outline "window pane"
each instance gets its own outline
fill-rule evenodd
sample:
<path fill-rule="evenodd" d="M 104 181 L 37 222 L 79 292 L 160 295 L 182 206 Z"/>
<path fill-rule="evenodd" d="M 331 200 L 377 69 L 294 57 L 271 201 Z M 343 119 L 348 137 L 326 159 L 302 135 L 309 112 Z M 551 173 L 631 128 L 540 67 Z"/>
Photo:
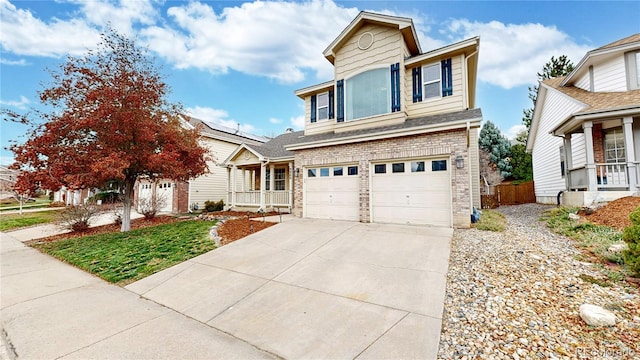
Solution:
<path fill-rule="evenodd" d="M 281 168 L 282 169 L 275 169 L 275 180 L 284 180 L 285 178 L 285 169 Z"/>
<path fill-rule="evenodd" d="M 345 100 L 346 120 L 356 119 L 371 116 L 388 113 L 390 112 L 390 70 L 388 67 L 379 69 L 370 70 L 355 76 L 345 81 Z"/>
<path fill-rule="evenodd" d="M 329 168 L 321 168 L 320 171 L 320 175 L 321 177 L 325 177 L 329 176 Z"/>
<path fill-rule="evenodd" d="M 343 168 L 341 167 L 334 167 L 333 170 L 333 175 L 336 176 L 342 176 L 343 174 Z"/>
<path fill-rule="evenodd" d="M 440 97 L 441 93 L 441 87 L 439 82 L 435 83 L 425 84 L 424 89 L 424 98 L 427 99 L 436 97 Z"/>
<path fill-rule="evenodd" d="M 379 174 L 386 173 L 386 164 L 376 164 L 374 170 L 376 174 Z"/>
<path fill-rule="evenodd" d="M 316 169 L 308 169 L 308 177 L 316 177 Z"/>
<path fill-rule="evenodd" d="M 610 163 L 618 163 L 626 161 L 626 154 L 624 146 L 624 139 L 622 129 L 618 128 L 613 129 L 605 131 L 605 137 L 604 141 L 605 145 L 605 162 Z"/>
<path fill-rule="evenodd" d="M 358 167 L 356 166 L 349 166 L 348 169 L 348 175 L 357 175 L 358 173 Z"/>
<path fill-rule="evenodd" d="M 432 171 L 445 171 L 447 170 L 446 165 L 446 160 L 439 160 L 437 161 L 432 161 Z"/>
<path fill-rule="evenodd" d="M 411 165 L 411 171 L 414 172 L 424 172 L 425 170 L 425 162 L 423 161 L 419 161 L 421 162 L 412 162 Z"/>
<path fill-rule="evenodd" d="M 440 75 L 441 73 L 439 64 L 432 64 L 434 65 L 426 66 L 424 67 L 423 72 L 424 76 L 423 81 L 425 83 L 440 79 Z"/>
<path fill-rule="evenodd" d="M 318 108 L 317 113 L 317 119 L 319 120 L 328 119 L 328 107 L 324 107 L 322 108 Z"/>
<path fill-rule="evenodd" d="M 395 173 L 403 173 L 404 171 L 404 163 L 395 163 L 393 164 L 392 165 L 392 172 Z"/>
<path fill-rule="evenodd" d="M 322 93 L 317 95 L 317 106 L 318 108 L 328 106 L 328 93 Z"/>

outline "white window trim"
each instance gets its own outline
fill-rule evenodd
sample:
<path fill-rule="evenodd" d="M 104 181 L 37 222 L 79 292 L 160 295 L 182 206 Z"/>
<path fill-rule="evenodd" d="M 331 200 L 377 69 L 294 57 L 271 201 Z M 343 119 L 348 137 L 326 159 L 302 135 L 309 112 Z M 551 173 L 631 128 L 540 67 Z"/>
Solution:
<path fill-rule="evenodd" d="M 391 63 L 386 66 L 368 66 L 364 68 L 360 71 L 349 75 L 349 76 L 344 78 L 344 83 L 343 87 L 344 95 L 344 121 L 347 122 L 356 121 L 369 118 L 390 114 L 392 113 L 391 108 L 391 68 L 390 70 Z M 379 114 L 358 118 L 350 119 L 347 118 L 347 104 L 349 104 L 348 93 L 348 86 L 349 80 L 363 73 L 373 70 L 377 70 L 379 69 L 384 69 L 388 71 L 389 89 L 388 112 Z"/>
<path fill-rule="evenodd" d="M 627 90 L 635 90 L 640 89 L 640 76 L 639 69 L 640 67 L 638 62 L 640 57 L 640 51 L 633 51 L 626 54 L 625 58 L 627 74 Z"/>
<path fill-rule="evenodd" d="M 321 121 L 325 121 L 329 120 L 329 94 L 328 92 L 324 92 L 322 93 L 318 93 L 316 96 L 316 120 L 317 122 Z M 327 104 L 323 106 L 319 105 L 320 101 L 319 100 L 320 96 L 324 96 L 322 95 L 326 95 L 327 99 Z M 326 114 L 328 115 L 324 118 L 320 118 L 320 110 L 321 109 L 326 107 L 327 111 Z"/>
<path fill-rule="evenodd" d="M 421 75 L 422 79 L 422 101 L 430 101 L 440 99 L 442 98 L 442 66 L 441 62 L 437 62 L 433 63 L 422 65 Z M 438 96 L 427 98 L 426 95 L 425 85 L 434 83 L 439 83 L 438 90 Z M 426 81 L 425 78 L 426 72 L 426 68 L 436 66 L 438 67 L 438 79 L 436 80 Z"/>

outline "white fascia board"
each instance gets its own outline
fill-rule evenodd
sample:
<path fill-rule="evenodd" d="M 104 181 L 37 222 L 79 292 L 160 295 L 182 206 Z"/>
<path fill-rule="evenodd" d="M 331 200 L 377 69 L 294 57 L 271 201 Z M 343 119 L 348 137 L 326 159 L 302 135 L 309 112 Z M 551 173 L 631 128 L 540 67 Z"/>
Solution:
<path fill-rule="evenodd" d="M 300 89 L 294 91 L 294 94 L 299 97 L 303 99 L 304 99 L 306 95 L 323 90 L 330 88 L 334 86 L 334 82 L 335 81 L 331 80 L 326 82 L 314 85 Z"/>
<path fill-rule="evenodd" d="M 546 86 L 542 86 L 542 82 L 539 82 L 538 89 L 538 93 L 536 99 L 536 103 L 534 107 L 528 136 L 525 151 L 529 153 L 533 152 L 533 147 L 538 129 L 541 115 L 541 109 L 545 100 L 548 89 Z"/>
<path fill-rule="evenodd" d="M 339 145 L 359 142 L 385 139 L 403 136 L 407 136 L 433 132 L 457 129 L 466 129 L 467 123 L 475 127 L 479 127 L 483 118 L 478 118 L 466 119 L 453 122 L 425 125 L 416 127 L 390 130 L 373 134 L 367 134 L 350 136 L 337 139 L 329 139 L 312 142 L 296 144 L 284 147 L 288 150 L 292 151 L 320 147 Z"/>
<path fill-rule="evenodd" d="M 411 58 L 405 61 L 405 68 L 409 66 L 429 59 L 434 58 L 440 57 L 452 52 L 458 51 L 468 47 L 473 46 L 479 47 L 479 42 L 480 38 L 477 36 L 472 38 L 466 39 L 459 42 L 442 47 Z"/>
<path fill-rule="evenodd" d="M 243 150 L 247 150 L 256 156 L 259 160 L 259 161 L 263 161 L 265 160 L 263 156 L 262 155 L 251 148 L 244 143 L 242 143 L 221 163 L 225 166 L 230 166 L 229 162 L 237 155 Z"/>

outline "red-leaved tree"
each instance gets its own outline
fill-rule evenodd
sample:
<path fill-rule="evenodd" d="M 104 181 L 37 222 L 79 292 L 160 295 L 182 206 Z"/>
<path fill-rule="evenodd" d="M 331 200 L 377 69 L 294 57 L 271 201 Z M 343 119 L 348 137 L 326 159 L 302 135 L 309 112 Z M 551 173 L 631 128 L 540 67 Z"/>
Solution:
<path fill-rule="evenodd" d="M 142 176 L 180 180 L 188 180 L 206 172 L 206 150 L 199 145 L 197 129 L 186 129 L 181 119 L 182 107 L 166 100 L 168 89 L 145 49 L 141 49 L 131 40 L 111 29 L 102 35 L 102 40 L 96 49 L 80 57 L 69 57 L 58 71 L 52 71 L 52 85 L 39 93 L 41 102 L 50 110 L 35 112 L 44 122 L 35 128 L 26 143 L 12 146 L 16 161 L 12 167 L 23 170 L 17 181 L 16 188 L 26 190 L 37 185 L 56 191 L 63 186 L 72 189 L 99 187 L 108 181 L 117 180 L 122 184 L 123 202 L 122 231 L 130 231 L 130 217 L 135 181 Z"/>

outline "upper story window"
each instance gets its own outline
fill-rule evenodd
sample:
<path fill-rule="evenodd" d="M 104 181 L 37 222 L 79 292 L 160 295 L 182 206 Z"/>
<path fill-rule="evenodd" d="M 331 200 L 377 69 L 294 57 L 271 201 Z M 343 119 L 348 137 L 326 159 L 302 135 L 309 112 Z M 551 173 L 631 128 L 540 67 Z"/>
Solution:
<path fill-rule="evenodd" d="M 423 73 L 423 98 L 424 100 L 432 98 L 441 98 L 441 71 L 440 64 L 436 63 L 428 66 L 424 66 L 422 71 Z"/>
<path fill-rule="evenodd" d="M 326 120 L 329 118 L 329 96 L 328 92 L 326 92 L 317 95 L 317 121 Z"/>
<path fill-rule="evenodd" d="M 345 118 L 347 121 L 360 118 L 389 113 L 391 112 L 391 86 L 390 67 L 369 70 L 345 80 Z"/>
<path fill-rule="evenodd" d="M 628 90 L 640 89 L 640 51 L 626 53 L 627 82 L 628 86 Z"/>

